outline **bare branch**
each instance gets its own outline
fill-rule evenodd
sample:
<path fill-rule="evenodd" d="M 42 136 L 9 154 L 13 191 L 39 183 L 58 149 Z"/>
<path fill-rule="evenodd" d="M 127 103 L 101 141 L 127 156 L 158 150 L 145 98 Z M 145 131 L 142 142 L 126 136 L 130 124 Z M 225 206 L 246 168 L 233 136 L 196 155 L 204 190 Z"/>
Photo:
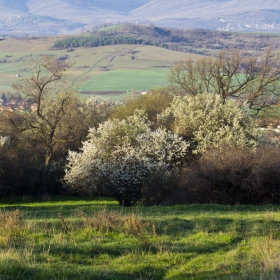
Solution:
<path fill-rule="evenodd" d="M 229 98 L 239 99 L 240 103 L 245 104 L 257 112 L 272 105 L 272 100 L 275 100 L 279 90 L 280 72 L 280 54 L 273 55 L 271 48 L 268 48 L 262 57 L 257 58 L 253 57 L 246 53 L 242 53 L 238 50 L 226 51 L 221 51 L 217 57 L 204 56 L 199 58 L 193 59 L 190 58 L 184 62 L 177 65 L 172 69 L 168 77 L 170 85 L 170 90 L 176 95 L 190 94 L 195 95 L 205 92 L 210 92 L 215 93 L 221 96 L 224 103 Z"/>

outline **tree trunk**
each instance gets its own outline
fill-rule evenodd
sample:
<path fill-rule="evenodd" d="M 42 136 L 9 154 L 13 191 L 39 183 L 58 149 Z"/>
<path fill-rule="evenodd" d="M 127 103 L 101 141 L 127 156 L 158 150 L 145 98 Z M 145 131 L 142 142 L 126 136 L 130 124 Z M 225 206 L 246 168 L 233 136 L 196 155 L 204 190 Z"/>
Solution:
<path fill-rule="evenodd" d="M 52 153 L 51 151 L 47 151 L 45 155 L 45 160 L 43 168 L 42 179 L 42 185 L 40 190 L 40 194 L 44 197 L 48 197 L 48 178 L 49 180 L 48 176 L 50 164 L 51 156 L 52 158 Z"/>

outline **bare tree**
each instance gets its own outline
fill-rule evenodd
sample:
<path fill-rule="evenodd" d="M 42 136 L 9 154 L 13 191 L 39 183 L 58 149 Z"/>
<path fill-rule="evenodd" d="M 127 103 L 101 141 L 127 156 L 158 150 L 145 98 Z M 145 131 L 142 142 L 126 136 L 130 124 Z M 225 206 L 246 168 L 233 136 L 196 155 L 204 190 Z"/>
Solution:
<path fill-rule="evenodd" d="M 171 91 L 176 95 L 189 94 L 196 95 L 205 92 L 210 92 L 220 94 L 224 103 L 229 97 L 238 98 L 239 102 L 258 112 L 264 108 L 269 106 L 278 100 L 277 93 L 278 95 L 280 76 L 280 58 L 279 54 L 274 55 L 271 48 L 267 48 L 263 55 L 259 57 L 250 56 L 248 53 L 243 53 L 239 50 L 221 51 L 216 57 L 212 56 L 205 56 L 194 59 L 190 58 L 184 62 L 179 64 L 172 69 L 168 77 Z"/>
<path fill-rule="evenodd" d="M 80 98 L 76 89 L 71 88 L 65 78 L 64 74 L 69 65 L 63 61 L 58 61 L 52 56 L 44 56 L 34 62 L 33 67 L 34 75 L 14 85 L 14 89 L 34 103 L 34 107 L 28 112 L 23 114 L 15 113 L 8 113 L 8 120 L 16 132 L 21 134 L 21 137 L 27 137 L 35 139 L 43 144 L 45 156 L 42 171 L 42 187 L 40 191 L 44 196 L 48 191 L 48 176 L 50 167 L 50 163 L 54 153 L 54 149 L 57 145 L 78 142 L 84 139 L 88 132 L 88 128 L 96 125 L 108 116 L 108 111 L 103 110 L 101 105 L 95 106 L 91 106 Z"/>

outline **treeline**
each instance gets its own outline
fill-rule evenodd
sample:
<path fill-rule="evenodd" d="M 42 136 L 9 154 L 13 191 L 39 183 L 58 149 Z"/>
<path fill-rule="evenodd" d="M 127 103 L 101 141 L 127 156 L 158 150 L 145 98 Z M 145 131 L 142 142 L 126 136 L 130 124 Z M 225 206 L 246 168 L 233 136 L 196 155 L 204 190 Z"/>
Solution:
<path fill-rule="evenodd" d="M 91 30 L 87 30 L 88 36 L 74 36 L 55 42 L 53 48 L 62 49 L 60 48 L 83 47 L 93 47 L 120 44 L 143 44 L 156 46 L 178 51 L 201 54 L 201 48 L 214 50 L 225 49 L 232 49 L 236 48 L 246 50 L 253 50 L 260 51 L 271 44 L 277 48 L 279 47 L 279 35 L 263 34 L 246 34 L 222 32 L 198 29 L 190 29 L 186 30 L 170 28 L 163 28 L 157 27 L 151 24 L 147 25 L 134 24 L 130 23 L 125 23 L 121 25 L 109 27 L 105 29 L 101 28 L 95 28 Z"/>
<path fill-rule="evenodd" d="M 148 40 L 141 39 L 137 39 L 133 37 L 126 37 L 122 36 L 112 37 L 107 36 L 105 37 L 101 37 L 89 36 L 90 37 L 83 36 L 73 37 L 75 36 L 64 39 L 56 41 L 54 45 L 53 44 L 53 48 L 58 49 L 68 48 L 87 47 L 94 47 L 110 45 L 127 44 L 140 44 L 153 45 L 152 41 Z"/>
<path fill-rule="evenodd" d="M 75 36 L 56 41 L 52 48 L 55 49 L 63 49 L 85 47 L 89 48 L 102 46 L 115 45 L 125 44 L 136 45 L 147 45 L 160 47 L 176 51 L 185 51 L 185 49 L 174 43 L 166 43 L 159 41 L 161 40 L 145 39 L 141 38 L 137 39 L 133 37 L 121 36 L 107 36 L 103 37 L 99 35 L 100 36 L 92 36 L 88 37 L 82 36 Z M 189 50 L 187 51 L 193 53 L 204 54 L 194 50 Z"/>
<path fill-rule="evenodd" d="M 198 203 L 245 204 L 263 204 L 267 203 L 280 204 L 280 140 L 265 129 L 260 129 L 260 113 L 264 112 L 267 117 L 268 109 L 273 105 L 279 91 L 280 71 L 280 56 L 272 56 L 272 50 L 268 49 L 262 57 L 252 57 L 237 50 L 219 52 L 218 57 L 201 57 L 178 64 L 168 75 L 169 87 L 159 89 L 123 104 L 92 98 L 84 101 L 74 89 L 67 85 L 64 72 L 70 67 L 65 60 L 58 60 L 53 56 L 44 56 L 34 62 L 32 78 L 22 79 L 13 88 L 36 103 L 35 109 L 24 112 L 8 111 L 0 115 L 0 195 L 39 195 L 43 197 L 53 194 L 73 193 L 90 195 L 105 195 L 115 198 L 121 205 L 128 206 L 139 204 L 146 205 Z M 241 73 L 246 74 L 244 79 L 238 79 Z M 267 120 L 267 124 L 271 125 L 271 120 Z"/>

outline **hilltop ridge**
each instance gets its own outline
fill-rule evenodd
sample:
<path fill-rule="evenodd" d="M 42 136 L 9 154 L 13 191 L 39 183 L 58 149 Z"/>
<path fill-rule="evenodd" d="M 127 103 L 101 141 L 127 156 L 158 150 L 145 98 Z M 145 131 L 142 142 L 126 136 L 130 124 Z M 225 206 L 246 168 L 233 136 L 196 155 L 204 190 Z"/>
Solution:
<path fill-rule="evenodd" d="M 94 25 L 106 22 L 110 22 L 114 23 L 121 22 L 152 23 L 158 26 L 181 28 L 201 28 L 214 30 L 235 31 L 259 31 L 280 32 L 280 1 L 274 0 L 195 0 L 175 0 L 171 1 L 167 0 L 96 0 L 92 1 L 84 0 L 0 0 L 0 34 L 46 34 L 77 33 L 82 29 L 87 30 L 91 30 Z"/>

